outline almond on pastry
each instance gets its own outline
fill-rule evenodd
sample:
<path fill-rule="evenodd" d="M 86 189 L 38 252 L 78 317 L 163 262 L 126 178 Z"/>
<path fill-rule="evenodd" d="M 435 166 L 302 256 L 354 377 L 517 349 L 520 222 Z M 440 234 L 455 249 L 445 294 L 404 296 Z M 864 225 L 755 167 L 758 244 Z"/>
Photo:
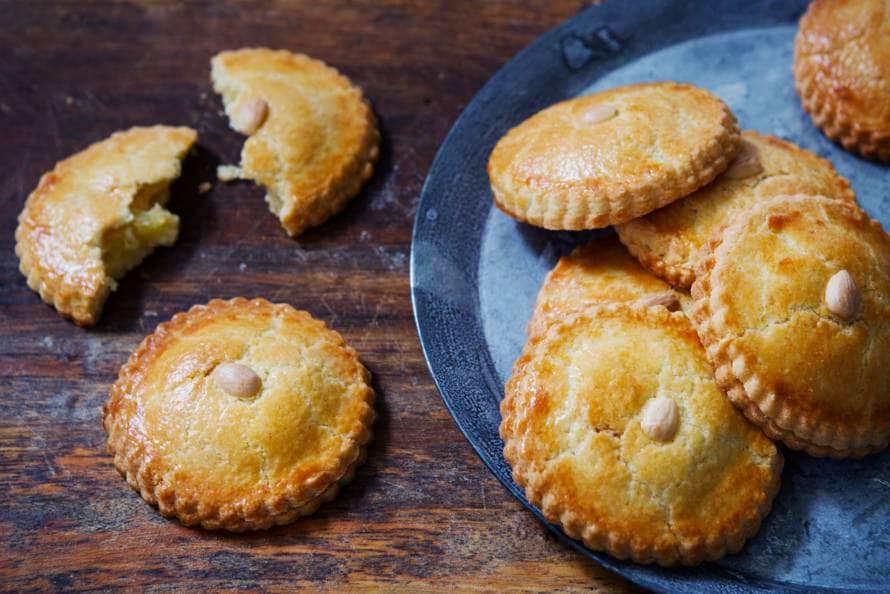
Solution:
<path fill-rule="evenodd" d="M 830 162 L 787 141 L 751 130 L 743 131 L 740 151 L 727 170 L 710 184 L 688 196 L 654 212 L 616 227 L 621 240 L 638 260 L 651 271 L 673 285 L 688 289 L 694 280 L 696 259 L 701 248 L 736 213 L 773 196 L 801 193 L 817 194 L 854 202 L 855 196 L 849 182 L 838 173 Z"/>
<path fill-rule="evenodd" d="M 320 61 L 301 54 L 262 48 L 246 48 L 220 52 L 211 59 L 211 74 L 214 88 L 222 97 L 231 126 L 248 137 L 242 149 L 240 167 L 224 166 L 219 169 L 221 182 L 236 179 L 252 180 L 264 186 L 269 206 L 290 236 L 297 236 L 310 227 L 318 225 L 343 209 L 373 175 L 373 167 L 379 155 L 379 135 L 376 119 L 361 89 L 333 68 Z"/>
<path fill-rule="evenodd" d="M 273 304 L 265 300 L 239 298 L 196 306 L 162 324 L 136 349 L 122 368 L 103 411 L 103 423 L 115 466 L 135 491 L 165 516 L 178 518 L 185 525 L 233 531 L 257 530 L 294 521 L 298 517 L 313 513 L 321 504 L 335 497 L 340 487 L 350 481 L 363 460 L 375 415 L 370 375 L 340 335 L 309 315 L 286 304 Z"/>
<path fill-rule="evenodd" d="M 816 195 L 778 196 L 737 214 L 722 232 L 705 246 L 692 289 L 692 317 L 720 384 L 731 401 L 771 437 L 814 456 L 859 457 L 887 447 L 890 437 L 890 236 L 855 204 Z"/>
<path fill-rule="evenodd" d="M 541 111 L 511 129 L 497 143 L 488 160 L 488 174 L 496 206 L 515 219 L 549 229 L 594 229 L 627 222 L 672 202 L 709 183 L 730 164 L 738 148 L 739 132 L 736 119 L 724 102 L 703 88 L 672 82 L 654 82 L 619 87 L 563 101 Z"/>
<path fill-rule="evenodd" d="M 668 284 L 645 269 L 633 258 L 614 236 L 595 238 L 588 243 L 577 248 L 570 254 L 562 257 L 547 276 L 538 294 L 532 316 L 528 324 L 529 337 L 545 332 L 552 323 L 564 320 L 589 305 L 598 303 L 637 302 L 647 306 L 662 306 L 671 311 L 679 309 L 683 302 L 688 301 L 688 295 L 675 293 Z"/>
<path fill-rule="evenodd" d="M 782 457 L 772 442 L 729 403 L 717 385 L 705 353 L 688 318 L 683 313 L 628 302 L 591 305 L 530 338 L 507 383 L 501 407 L 505 459 L 512 467 L 513 477 L 531 503 L 540 508 L 547 520 L 559 524 L 570 537 L 580 539 L 587 547 L 640 563 L 693 565 L 738 551 L 758 529 L 779 487 Z"/>

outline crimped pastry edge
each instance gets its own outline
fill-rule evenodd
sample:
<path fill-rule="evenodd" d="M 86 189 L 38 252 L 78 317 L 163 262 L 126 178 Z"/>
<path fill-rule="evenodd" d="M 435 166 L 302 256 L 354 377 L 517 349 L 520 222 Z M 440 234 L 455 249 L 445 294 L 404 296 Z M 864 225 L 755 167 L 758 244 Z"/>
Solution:
<path fill-rule="evenodd" d="M 812 119 L 814 124 L 829 138 L 847 150 L 858 154 L 869 159 L 890 163 L 890 130 L 884 131 L 866 128 L 837 110 L 831 96 L 822 92 L 819 85 L 814 83 L 812 69 L 806 60 L 802 59 L 799 50 L 803 33 L 804 21 L 809 15 L 813 5 L 812 3 L 802 18 L 795 40 L 792 67 L 796 90 L 803 108 Z"/>
<path fill-rule="evenodd" d="M 670 242 L 663 256 L 659 256 L 654 249 L 650 248 L 647 242 L 637 240 L 638 234 L 624 224 L 615 226 L 615 230 L 620 240 L 634 257 L 647 269 L 673 286 L 689 290 L 695 279 L 695 258 L 680 264 L 673 264 L 672 261 L 679 261 L 678 257 L 673 257 L 673 252 Z M 761 133 L 755 130 L 745 130 L 740 137 L 744 140 L 746 134 L 754 135 L 761 141 L 765 142 L 776 141 L 784 145 L 787 150 L 809 153 L 808 157 L 816 160 L 832 171 L 839 185 L 837 194 L 835 198 L 856 204 L 856 196 L 848 179 L 839 173 L 830 161 L 787 140 L 771 135 Z"/>
<path fill-rule="evenodd" d="M 329 71 L 349 88 L 356 90 L 361 100 L 365 126 L 361 144 L 351 160 L 338 175 L 327 178 L 323 190 L 313 196 L 302 209 L 292 209 L 288 212 L 276 213 L 285 231 L 292 237 L 298 236 L 308 229 L 321 224 L 344 209 L 350 200 L 358 195 L 362 188 L 374 174 L 375 165 L 379 158 L 381 137 L 378 122 L 370 102 L 364 94 L 363 89 L 334 67 L 320 60 L 302 53 L 258 47 L 247 47 L 234 50 L 225 50 L 214 55 L 211 60 L 211 80 L 215 93 L 222 95 L 222 79 L 229 76 L 222 62 L 225 55 L 252 51 L 263 51 L 273 55 L 296 56 L 319 66 Z M 267 194 L 273 192 L 275 188 L 266 187 Z M 241 163 L 245 159 L 242 150 Z M 243 164 L 238 167 L 243 173 Z M 290 200 L 282 196 L 281 200 Z"/>
<path fill-rule="evenodd" d="M 690 317 L 713 367 L 717 383 L 725 392 L 730 402 L 745 414 L 746 418 L 759 427 L 772 439 L 781 441 L 790 448 L 802 451 L 814 457 L 847 458 L 860 458 L 890 446 L 890 433 L 870 445 L 840 448 L 812 440 L 813 434 L 836 435 L 844 428 L 815 422 L 790 406 L 772 390 L 765 389 L 747 362 L 743 353 L 732 356 L 734 340 L 730 337 L 728 328 L 720 324 L 718 313 L 711 310 L 709 299 L 711 291 L 710 274 L 715 265 L 715 252 L 723 242 L 724 232 L 732 226 L 732 222 L 702 247 L 698 261 L 696 279 L 691 288 L 692 305 Z M 854 205 L 846 204 L 845 208 L 852 216 L 883 231 L 880 224 Z M 776 196 L 759 205 L 783 201 L 791 197 L 813 197 L 808 195 Z M 820 196 L 816 198 L 838 204 L 836 199 Z M 861 439 L 865 441 L 874 438 L 876 433 Z M 847 430 L 847 440 L 852 441 L 851 431 Z"/>
<path fill-rule="evenodd" d="M 576 513 L 560 505 L 557 497 L 548 497 L 534 477 L 540 474 L 519 456 L 516 436 L 513 431 L 515 420 L 511 403 L 514 398 L 514 387 L 521 375 L 521 370 L 533 362 L 533 348 L 551 336 L 564 332 L 581 318 L 606 314 L 613 315 L 619 312 L 641 318 L 656 316 L 660 326 L 687 316 L 682 312 L 670 312 L 662 307 L 649 307 L 633 302 L 629 303 L 611 303 L 591 305 L 562 322 L 553 323 L 547 332 L 530 337 L 514 367 L 505 389 L 505 396 L 500 405 L 502 420 L 498 431 L 504 444 L 504 455 L 512 470 L 512 478 L 523 490 L 529 502 L 538 507 L 548 521 L 559 524 L 567 535 L 582 542 L 591 549 L 604 551 L 617 558 L 643 564 L 655 563 L 665 567 L 680 565 L 694 566 L 704 561 L 713 561 L 741 550 L 747 541 L 758 532 L 763 520 L 768 514 L 780 486 L 784 459 L 780 451 L 773 444 L 775 454 L 771 459 L 769 482 L 764 485 L 763 492 L 764 496 L 759 505 L 740 520 L 738 529 L 732 533 L 723 534 L 709 542 L 701 539 L 677 540 L 676 548 L 660 549 L 655 546 L 635 546 L 633 534 L 624 534 L 600 524 L 588 524 Z"/>
<path fill-rule="evenodd" d="M 623 225 L 616 225 L 615 230 L 621 243 L 625 246 L 633 257 L 645 268 L 674 287 L 688 290 L 695 278 L 694 270 L 690 268 L 688 263 L 681 265 L 674 265 L 669 263 L 666 258 L 662 258 L 658 256 L 642 242 L 636 240 L 636 234 L 627 231 Z"/>
<path fill-rule="evenodd" d="M 126 432 L 118 432 L 109 410 L 112 401 L 127 398 L 132 388 L 131 377 L 163 344 L 164 338 L 188 326 L 193 319 L 207 312 L 216 313 L 235 307 L 270 308 L 299 316 L 317 323 L 340 338 L 344 350 L 358 359 L 356 351 L 344 341 L 340 334 L 309 314 L 284 303 L 274 304 L 262 298 L 249 299 L 239 297 L 228 300 L 213 299 L 205 305 L 195 305 L 185 312 L 176 313 L 169 321 L 159 324 L 156 330 L 144 339 L 121 369 L 118 379 L 111 387 L 108 402 L 103 406 L 102 425 L 108 435 L 107 448 L 114 458 L 114 465 L 130 486 L 165 517 L 175 517 L 185 526 L 199 526 L 204 529 L 237 532 L 266 529 L 272 526 L 291 523 L 299 517 L 313 513 L 322 504 L 334 498 L 341 487 L 353 479 L 356 470 L 366 459 L 366 447 L 372 437 L 371 427 L 376 417 L 374 407 L 375 393 L 370 385 L 371 375 L 359 360 L 365 386 L 364 401 L 366 406 L 353 431 L 350 448 L 341 453 L 339 467 L 312 478 L 306 485 L 308 497 L 295 498 L 288 493 L 247 502 L 242 507 L 251 509 L 251 513 L 238 513 L 232 503 L 213 505 L 198 500 L 184 501 L 177 498 L 174 484 L 165 484 L 163 474 L 157 482 L 152 461 L 144 459 L 142 449 L 138 443 L 133 443 Z"/>
<path fill-rule="evenodd" d="M 709 183 L 728 167 L 737 152 L 740 140 L 740 132 L 736 118 L 726 104 L 718 97 L 699 87 L 692 87 L 712 96 L 723 107 L 723 118 L 721 122 L 723 133 L 709 140 L 705 146 L 694 152 L 680 170 L 664 172 L 664 178 L 645 180 L 633 187 L 625 187 L 615 194 L 597 197 L 596 201 L 576 196 L 565 199 L 565 195 L 559 200 L 542 200 L 533 192 L 527 192 L 529 208 L 523 208 L 521 198 L 500 188 L 492 171 L 491 154 L 488 161 L 487 170 L 495 205 L 502 211 L 518 221 L 552 230 L 580 230 L 600 228 L 623 223 L 649 213 L 689 194 Z M 544 210 L 543 217 L 529 213 L 535 210 Z M 629 88 L 660 83 L 644 83 L 637 85 L 628 85 Z"/>
<path fill-rule="evenodd" d="M 28 287 L 38 294 L 43 302 L 51 306 L 63 317 L 69 319 L 79 326 L 90 326 L 96 323 L 111 291 L 111 284 L 106 281 L 96 295 L 91 299 L 84 299 L 84 295 L 78 291 L 66 290 L 63 285 L 57 292 L 50 283 L 44 281 L 44 276 L 40 273 L 39 266 L 33 265 L 31 250 L 24 248 L 26 240 L 23 227 L 19 223 L 15 233 L 15 253 L 19 260 L 19 271 L 25 276 Z M 40 183 L 43 184 L 43 176 Z"/>

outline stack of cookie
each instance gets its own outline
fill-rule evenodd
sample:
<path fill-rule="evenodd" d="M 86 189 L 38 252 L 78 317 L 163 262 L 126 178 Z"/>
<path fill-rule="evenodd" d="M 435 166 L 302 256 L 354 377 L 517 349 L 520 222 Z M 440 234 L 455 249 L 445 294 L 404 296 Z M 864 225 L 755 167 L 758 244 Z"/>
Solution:
<path fill-rule="evenodd" d="M 758 529 L 779 487 L 783 458 L 770 438 L 815 456 L 858 457 L 887 447 L 890 433 L 890 236 L 858 207 L 850 184 L 825 160 L 786 141 L 753 131 L 740 132 L 730 108 L 708 91 L 685 84 L 662 82 L 626 86 L 566 101 L 543 110 L 507 133 L 494 149 L 487 165 L 496 205 L 518 220 L 550 229 L 596 229 L 614 225 L 619 236 L 602 236 L 559 261 L 541 289 L 528 330 L 528 340 L 506 386 L 500 430 L 514 478 L 548 519 L 591 548 L 643 563 L 692 565 L 737 551 Z"/>

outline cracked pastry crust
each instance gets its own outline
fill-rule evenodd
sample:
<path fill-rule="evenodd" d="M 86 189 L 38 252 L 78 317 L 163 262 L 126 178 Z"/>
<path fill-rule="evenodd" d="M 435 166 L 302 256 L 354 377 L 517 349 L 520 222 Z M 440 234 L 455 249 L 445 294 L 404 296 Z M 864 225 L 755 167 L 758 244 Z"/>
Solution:
<path fill-rule="evenodd" d="M 694 280 L 695 260 L 701 247 L 737 212 L 772 196 L 802 193 L 823 195 L 853 202 L 856 198 L 848 181 L 837 173 L 830 162 L 789 142 L 749 130 L 742 134 L 743 156 L 755 156 L 762 170 L 747 177 L 721 175 L 715 181 L 687 197 L 643 217 L 615 227 L 621 240 L 638 260 L 651 271 L 673 285 L 688 289 Z"/>
<path fill-rule="evenodd" d="M 268 107 L 268 114 L 246 141 L 242 150 L 238 177 L 255 181 L 265 186 L 267 203 L 291 236 L 297 236 L 310 227 L 318 225 L 343 209 L 373 174 L 373 166 L 378 158 L 380 137 L 375 117 L 361 90 L 335 69 L 306 55 L 260 48 L 249 48 L 218 53 L 211 62 L 214 90 L 221 95 L 230 121 L 237 120 L 237 109 L 248 99 L 263 100 Z"/>
<path fill-rule="evenodd" d="M 56 164 L 52 171 L 42 176 L 37 187 L 28 197 L 18 220 L 15 251 L 29 286 L 60 313 L 82 326 L 95 323 L 108 296 L 117 286 L 117 280 L 134 267 L 158 245 L 171 246 L 177 238 L 179 218 L 162 207 L 169 198 L 169 183 L 180 175 L 181 160 L 197 140 L 197 132 L 187 127 L 154 126 L 133 128 L 113 135 Z"/>
<path fill-rule="evenodd" d="M 562 257 L 546 278 L 539 292 L 531 319 L 528 324 L 528 336 L 542 334 L 555 321 L 562 321 L 590 305 L 598 303 L 625 302 L 637 301 L 653 295 L 664 294 L 672 289 L 669 285 L 640 266 L 615 237 L 610 235 L 592 240 L 587 244 L 576 248 L 570 255 Z M 687 302 L 688 298 L 685 294 L 677 293 L 678 301 Z"/>
<path fill-rule="evenodd" d="M 724 170 L 735 155 L 740 135 L 735 117 L 721 100 L 703 88 L 672 82 L 659 82 L 624 86 L 558 103 L 530 117 L 501 138 L 489 157 L 488 173 L 496 206 L 517 220 L 549 229 L 592 229 L 622 223 L 657 209 L 702 187 Z"/>
<path fill-rule="evenodd" d="M 715 370 L 716 379 L 734 404 L 774 439 L 815 456 L 858 457 L 885 448 L 890 440 L 890 303 L 890 239 L 879 224 L 854 205 L 827 198 L 803 195 L 773 198 L 737 215 L 722 233 L 704 248 L 692 289 L 693 320 Z M 848 322 L 831 313 L 824 299 L 828 280 L 841 269 L 850 272 L 862 296 L 858 315 Z"/>
<path fill-rule="evenodd" d="M 176 516 L 184 524 L 232 531 L 257 530 L 294 521 L 297 517 L 309 514 L 336 495 L 340 486 L 350 481 L 363 459 L 375 415 L 369 374 L 340 335 L 309 315 L 286 304 L 273 304 L 265 300 L 237 298 L 229 301 L 214 300 L 174 316 L 145 339 L 123 367 L 103 411 L 103 423 L 115 465 L 130 485 L 166 517 Z M 261 378 L 262 388 L 254 397 L 240 398 L 223 391 L 210 374 L 223 361 L 247 365 Z"/>
<path fill-rule="evenodd" d="M 783 461 L 774 444 L 727 402 L 718 387 L 697 336 L 685 314 L 633 304 L 594 305 L 529 340 L 508 381 L 501 406 L 504 455 L 513 468 L 513 477 L 548 520 L 559 524 L 570 537 L 582 540 L 587 547 L 640 563 L 693 565 L 738 551 L 758 529 L 778 489 Z M 648 400 L 662 396 L 672 399 L 680 410 L 677 432 L 669 442 L 658 442 L 648 437 L 641 427 L 641 414 Z"/>
<path fill-rule="evenodd" d="M 884 0 L 814 0 L 802 18 L 795 41 L 793 68 L 796 88 L 804 109 L 827 136 L 847 149 L 868 158 L 890 163 L 890 42 L 890 5 Z"/>

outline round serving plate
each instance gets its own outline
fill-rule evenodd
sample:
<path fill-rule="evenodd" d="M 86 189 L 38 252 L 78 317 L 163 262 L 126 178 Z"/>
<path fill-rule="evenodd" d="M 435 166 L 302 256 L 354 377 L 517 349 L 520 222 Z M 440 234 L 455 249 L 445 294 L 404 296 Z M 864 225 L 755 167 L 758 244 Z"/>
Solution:
<path fill-rule="evenodd" d="M 514 58 L 485 85 L 456 122 L 432 165 L 418 207 L 411 252 L 411 287 L 418 332 L 431 373 L 454 420 L 491 471 L 543 523 L 541 512 L 527 502 L 503 457 L 498 430 L 503 386 L 525 341 L 525 327 L 542 281 L 559 257 L 590 237 L 590 233 L 552 232 L 517 223 L 494 208 L 486 173 L 487 158 L 496 141 L 508 130 L 542 108 L 577 95 L 629 83 L 653 80 L 674 80 L 704 86 L 726 101 L 738 117 L 741 127 L 786 138 L 831 160 L 842 175 L 850 180 L 863 208 L 890 229 L 890 168 L 858 158 L 828 141 L 801 110 L 791 75 L 793 38 L 806 1 L 748 1 L 622 0 L 591 7 L 545 35 Z M 676 592 L 825 591 L 887 591 L 890 582 L 890 451 L 858 460 L 837 461 L 818 459 L 787 450 L 781 490 L 759 533 L 738 554 L 690 569 L 635 565 L 586 548 L 553 525 L 546 525 L 575 549 L 647 589 Z"/>

